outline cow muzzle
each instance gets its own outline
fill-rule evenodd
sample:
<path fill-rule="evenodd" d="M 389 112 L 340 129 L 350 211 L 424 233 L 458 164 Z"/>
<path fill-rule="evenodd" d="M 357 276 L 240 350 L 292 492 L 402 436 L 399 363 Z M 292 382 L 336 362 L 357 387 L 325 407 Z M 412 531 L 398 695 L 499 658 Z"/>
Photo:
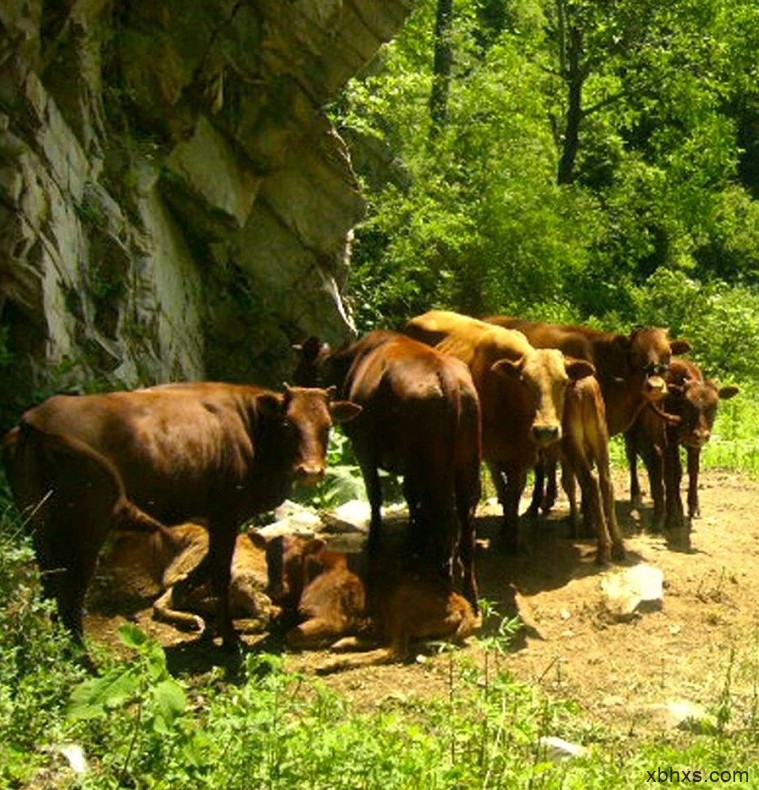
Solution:
<path fill-rule="evenodd" d="M 539 446 L 544 447 L 553 443 L 561 439 L 561 427 L 558 425 L 533 425 L 531 433 L 533 441 Z"/>
<path fill-rule="evenodd" d="M 644 389 L 645 396 L 649 401 L 656 402 L 663 400 L 667 395 L 667 388 L 665 380 L 660 376 L 654 375 L 648 377 L 645 382 Z"/>
<path fill-rule="evenodd" d="M 709 431 L 693 431 L 688 435 L 683 443 L 687 447 L 698 449 L 703 448 L 709 441 L 711 435 Z"/>
<path fill-rule="evenodd" d="M 323 481 L 325 474 L 325 467 L 322 465 L 312 465 L 302 464 L 295 470 L 295 479 L 297 483 L 308 486 L 313 486 Z"/>

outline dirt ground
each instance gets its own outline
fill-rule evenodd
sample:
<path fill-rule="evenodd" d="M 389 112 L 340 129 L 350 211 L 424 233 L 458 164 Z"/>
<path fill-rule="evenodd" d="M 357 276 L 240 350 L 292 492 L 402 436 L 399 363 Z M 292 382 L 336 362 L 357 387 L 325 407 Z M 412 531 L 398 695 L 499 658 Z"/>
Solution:
<path fill-rule="evenodd" d="M 730 473 L 702 472 L 701 507 L 703 517 L 693 523 L 692 553 L 670 551 L 662 538 L 641 531 L 641 516 L 626 505 L 626 481 L 616 480 L 618 515 L 626 536 L 627 566 L 645 562 L 663 570 L 665 591 L 662 608 L 619 623 L 602 606 L 600 580 L 617 567 L 599 568 L 594 561 L 594 542 L 570 540 L 564 500 L 560 500 L 551 518 L 528 527 L 528 552 L 520 558 L 508 557 L 486 545 L 501 525 L 492 502 L 481 507 L 477 520 L 478 537 L 483 539 L 476 558 L 480 593 L 501 615 L 520 614 L 526 623 L 502 664 L 519 680 L 538 684 L 558 698 L 578 701 L 589 724 L 608 725 L 633 736 L 662 726 L 655 709 L 668 701 L 685 701 L 713 708 L 728 685 L 739 705 L 751 706 L 759 687 L 759 608 L 755 586 L 759 568 L 759 483 Z M 389 695 L 416 698 L 448 693 L 448 659 L 428 652 L 423 660 L 408 664 L 357 668 L 325 677 L 325 682 L 363 706 L 379 705 Z M 219 661 L 220 651 L 151 619 L 149 609 L 116 612 L 102 607 L 88 616 L 87 629 L 91 638 L 116 644 L 116 630 L 127 614 L 166 646 L 171 667 L 180 671 L 203 672 Z M 327 652 L 311 652 L 286 655 L 288 668 L 309 671 L 327 659 Z M 494 617 L 463 649 L 476 660 L 482 659 L 481 638 L 494 631 Z M 277 641 L 246 638 L 251 649 L 280 649 Z"/>

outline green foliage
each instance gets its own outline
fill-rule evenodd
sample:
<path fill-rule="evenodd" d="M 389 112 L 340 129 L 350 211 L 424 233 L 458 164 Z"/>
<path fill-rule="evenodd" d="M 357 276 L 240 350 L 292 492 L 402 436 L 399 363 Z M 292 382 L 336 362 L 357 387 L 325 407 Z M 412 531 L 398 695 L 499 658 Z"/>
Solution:
<path fill-rule="evenodd" d="M 681 0 L 668 4 L 624 0 L 612 4 L 534 0 L 505 4 L 471 0 L 455 3 L 451 37 L 454 57 L 446 125 L 431 139 L 428 101 L 431 89 L 435 0 L 423 0 L 397 39 L 386 47 L 365 75 L 353 81 L 334 113 L 350 141 L 371 209 L 356 238 L 351 297 L 361 328 L 401 325 L 409 316 L 438 305 L 469 313 L 506 312 L 553 320 L 581 321 L 619 329 L 642 323 L 660 323 L 693 340 L 695 356 L 709 371 L 740 382 L 756 380 L 756 301 L 759 284 L 759 137 L 756 133 L 759 101 L 756 59 L 758 10 L 749 0 Z M 579 141 L 572 183 L 557 184 L 557 165 L 565 151 L 571 87 L 572 30 L 579 36 Z"/>

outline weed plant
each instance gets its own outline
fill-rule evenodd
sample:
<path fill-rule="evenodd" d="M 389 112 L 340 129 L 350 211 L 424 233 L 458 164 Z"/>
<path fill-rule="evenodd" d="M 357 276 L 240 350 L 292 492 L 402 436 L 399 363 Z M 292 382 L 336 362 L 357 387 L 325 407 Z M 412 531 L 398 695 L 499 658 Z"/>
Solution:
<path fill-rule="evenodd" d="M 713 725 L 696 732 L 671 732 L 652 739 L 632 733 L 628 721 L 608 730 L 591 724 L 575 703 L 550 697 L 538 687 L 515 681 L 509 673 L 509 646 L 516 624 L 483 607 L 496 622 L 471 652 L 449 651 L 432 661 L 407 667 L 407 685 L 362 702 L 348 699 L 312 676 L 288 671 L 281 655 L 246 654 L 240 674 L 230 681 L 220 669 L 203 676 L 171 676 L 163 649 L 133 625 L 120 632 L 128 659 L 100 651 L 98 677 L 87 676 L 77 663 L 67 636 L 51 622 L 51 606 L 39 601 L 39 585 L 29 538 L 5 497 L 0 497 L 0 788 L 161 788 L 352 790 L 356 788 L 442 790 L 472 788 L 623 788 L 648 786 L 649 771 L 671 778 L 674 771 L 747 771 L 748 782 L 736 777 L 733 786 L 759 786 L 759 639 L 725 655 L 724 685 L 712 702 Z M 753 407 L 749 399 L 723 404 L 717 435 L 740 437 Z M 585 746 L 586 756 L 560 761 L 541 742 L 542 736 L 557 736 Z M 414 692 L 415 682 L 445 671 L 448 692 L 431 698 Z M 88 770 L 77 775 L 59 753 L 65 744 L 76 744 L 87 757 Z"/>

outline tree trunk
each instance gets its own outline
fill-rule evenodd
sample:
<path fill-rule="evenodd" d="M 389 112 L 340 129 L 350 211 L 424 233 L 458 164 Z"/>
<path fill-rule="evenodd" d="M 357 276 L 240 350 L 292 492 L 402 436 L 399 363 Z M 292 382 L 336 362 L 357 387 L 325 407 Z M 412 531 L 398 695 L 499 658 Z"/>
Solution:
<path fill-rule="evenodd" d="M 429 101 L 430 114 L 432 123 L 430 134 L 433 139 L 445 125 L 447 121 L 448 111 L 448 98 L 453 57 L 452 46 L 450 38 L 450 32 L 453 8 L 453 0 L 438 0 L 435 27 L 435 33 L 432 89 Z"/>
<path fill-rule="evenodd" d="M 563 137 L 562 155 L 559 163 L 557 179 L 559 184 L 572 184 L 576 176 L 575 168 L 579 145 L 580 127 L 584 115 L 582 105 L 582 93 L 585 79 L 585 75 L 581 63 L 583 51 L 583 38 L 582 31 L 578 28 L 573 26 L 569 28 L 566 40 L 566 60 L 563 76 L 567 85 L 568 99 L 565 130 Z"/>

